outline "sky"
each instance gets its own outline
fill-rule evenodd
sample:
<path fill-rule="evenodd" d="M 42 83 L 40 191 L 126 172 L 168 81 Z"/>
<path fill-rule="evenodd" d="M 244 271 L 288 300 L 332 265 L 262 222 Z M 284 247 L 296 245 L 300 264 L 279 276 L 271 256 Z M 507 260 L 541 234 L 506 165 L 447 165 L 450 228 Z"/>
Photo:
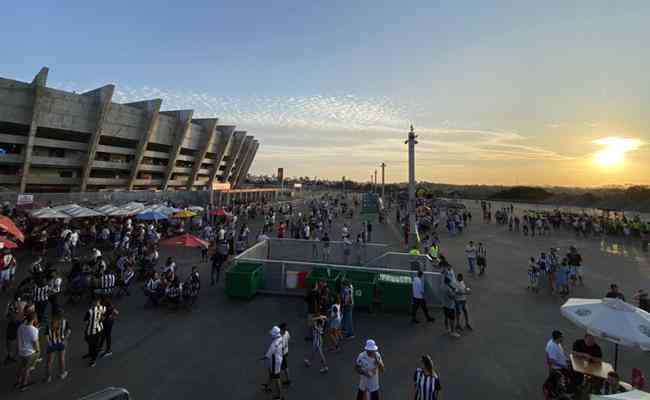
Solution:
<path fill-rule="evenodd" d="M 407 147 L 404 142 L 411 123 L 419 137 L 416 149 L 416 174 L 419 181 L 468 184 L 595 186 L 618 184 L 650 184 L 650 23 L 650 2 L 645 0 L 617 2 L 596 0 L 582 1 L 360 1 L 176 1 L 152 0 L 96 2 L 59 0 L 7 3 L 0 15 L 0 77 L 30 81 L 42 66 L 50 67 L 48 86 L 69 90 L 84 90 L 112 83 L 118 88 L 113 101 L 124 102 L 161 97 L 164 109 L 194 109 L 197 117 L 215 116 L 254 135 L 261 143 L 251 173 L 272 175 L 281 166 L 287 175 L 367 181 L 382 161 L 386 163 L 386 181 L 397 182 L 407 180 Z"/>

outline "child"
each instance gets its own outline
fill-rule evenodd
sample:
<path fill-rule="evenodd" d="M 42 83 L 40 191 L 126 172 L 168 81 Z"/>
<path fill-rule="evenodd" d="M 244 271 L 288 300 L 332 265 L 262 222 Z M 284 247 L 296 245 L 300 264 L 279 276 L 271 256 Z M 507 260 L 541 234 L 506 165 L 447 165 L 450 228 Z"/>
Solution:
<path fill-rule="evenodd" d="M 323 337 L 325 322 L 328 318 L 324 316 L 317 316 L 312 319 L 313 325 L 313 332 L 312 351 L 309 356 L 309 358 L 305 358 L 304 362 L 307 367 L 310 367 L 314 355 L 316 354 L 320 355 L 321 365 L 320 373 L 327 373 L 328 371 L 327 363 L 323 351 Z"/>
<path fill-rule="evenodd" d="M 539 276 L 538 265 L 534 257 L 531 257 L 528 264 L 528 272 L 529 282 L 528 289 L 533 291 L 534 293 L 538 293 L 538 280 Z"/>
<path fill-rule="evenodd" d="M 341 349 L 340 345 L 342 337 L 341 324 L 342 320 L 341 307 L 341 303 L 340 296 L 335 296 L 337 297 L 335 303 L 331 306 L 330 310 L 329 325 L 329 335 L 333 345 L 334 346 L 328 350 L 333 351 L 339 352 Z"/>

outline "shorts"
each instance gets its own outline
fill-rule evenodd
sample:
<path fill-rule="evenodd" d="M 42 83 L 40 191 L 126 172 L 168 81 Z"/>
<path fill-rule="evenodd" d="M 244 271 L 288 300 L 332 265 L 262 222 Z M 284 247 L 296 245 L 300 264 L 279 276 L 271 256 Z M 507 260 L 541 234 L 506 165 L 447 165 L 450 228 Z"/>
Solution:
<path fill-rule="evenodd" d="M 8 341 L 12 341 L 17 340 L 17 334 L 18 328 L 20 323 L 17 321 L 10 321 L 7 323 L 6 334 L 6 340 Z"/>
<path fill-rule="evenodd" d="M 457 300 L 455 304 L 455 308 L 457 313 L 460 313 L 464 310 L 466 310 L 466 300 Z"/>
<path fill-rule="evenodd" d="M 65 351 L 65 343 L 54 343 L 56 344 L 51 344 L 47 346 L 47 354 Z"/>
<path fill-rule="evenodd" d="M 10 281 L 12 276 L 10 268 L 7 268 L 0 271 L 0 283 L 4 282 L 8 282 Z"/>
<path fill-rule="evenodd" d="M 286 371 L 288 368 L 288 353 L 283 355 L 283 359 L 281 365 L 281 371 Z"/>
<path fill-rule="evenodd" d="M 19 358 L 19 364 L 21 369 L 23 370 L 35 368 L 37 363 L 38 357 L 38 353 L 33 353 L 32 355 L 26 356 L 22 356 L 22 354 Z"/>
<path fill-rule="evenodd" d="M 571 266 L 570 273 L 571 275 L 575 277 L 583 275 L 582 274 L 582 267 L 580 266 Z"/>
<path fill-rule="evenodd" d="M 341 320 L 336 319 L 332 319 L 329 324 L 329 328 L 332 330 L 340 330 L 341 328 Z"/>
<path fill-rule="evenodd" d="M 455 310 L 454 308 L 450 308 L 444 307 L 444 312 L 445 316 L 447 319 L 454 320 L 455 318 Z"/>

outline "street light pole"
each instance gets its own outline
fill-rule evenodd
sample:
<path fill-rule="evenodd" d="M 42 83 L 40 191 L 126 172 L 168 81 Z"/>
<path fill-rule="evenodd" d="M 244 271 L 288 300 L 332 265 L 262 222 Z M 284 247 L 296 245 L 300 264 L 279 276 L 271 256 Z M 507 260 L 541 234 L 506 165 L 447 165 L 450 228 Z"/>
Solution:
<path fill-rule="evenodd" d="M 381 177 L 381 185 L 382 183 L 381 191 L 381 195 L 382 199 L 384 202 L 386 201 L 385 196 L 385 169 L 386 165 L 383 161 L 380 165 L 382 170 Z"/>
<path fill-rule="evenodd" d="M 408 145 L 409 180 L 408 193 L 408 202 L 409 224 L 409 236 L 408 240 L 409 248 L 413 248 L 419 245 L 419 239 L 417 230 L 416 209 L 416 192 L 415 169 L 415 148 L 417 135 L 415 133 L 412 124 L 408 136 L 408 140 L 404 143 Z"/>

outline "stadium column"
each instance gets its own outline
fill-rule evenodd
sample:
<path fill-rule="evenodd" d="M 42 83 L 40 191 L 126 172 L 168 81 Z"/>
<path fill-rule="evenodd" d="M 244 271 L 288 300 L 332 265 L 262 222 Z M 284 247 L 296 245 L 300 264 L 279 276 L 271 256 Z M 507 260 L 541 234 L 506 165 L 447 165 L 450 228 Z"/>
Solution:
<path fill-rule="evenodd" d="M 234 166 L 231 181 L 231 185 L 234 189 L 238 182 L 238 176 L 242 171 L 246 161 L 249 153 L 252 149 L 253 141 L 253 136 L 247 136 L 245 139 L 240 152 Z"/>
<path fill-rule="evenodd" d="M 246 160 L 246 163 L 243 168 L 241 173 L 237 178 L 237 182 L 235 182 L 236 187 L 237 186 L 248 176 L 248 172 L 250 169 L 254 159 L 255 159 L 255 154 L 257 154 L 257 149 L 259 149 L 260 145 L 260 143 L 256 140 L 252 149 Z"/>
<path fill-rule="evenodd" d="M 86 155 L 87 157 L 83 166 L 80 192 L 85 192 L 95 157 L 97 147 L 100 140 L 102 127 L 109 113 L 113 95 L 115 89 L 115 85 L 106 85 L 106 86 L 84 93 L 81 95 L 96 97 L 98 103 L 97 120 L 95 129 L 92 133 L 88 146 L 88 149 Z"/>
<path fill-rule="evenodd" d="M 213 185 L 217 179 L 221 163 L 222 163 L 229 145 L 233 136 L 235 126 L 227 125 L 219 125 L 217 128 L 218 133 L 217 142 L 217 147 L 215 151 L 216 156 L 214 160 L 213 168 L 210 174 L 209 186 L 212 191 Z"/>
<path fill-rule="evenodd" d="M 158 126 L 160 109 L 163 101 L 160 98 L 151 100 L 125 104 L 125 105 L 138 108 L 144 110 L 147 120 L 145 129 L 140 137 L 136 150 L 135 156 L 133 161 L 131 174 L 128 185 L 128 190 L 132 190 L 138 175 L 138 172 L 143 159 L 149 142 L 151 137 L 156 130 Z"/>
<path fill-rule="evenodd" d="M 194 111 L 192 110 L 178 110 L 176 111 L 166 111 L 162 113 L 168 115 L 175 117 L 177 121 L 172 142 L 172 147 L 169 155 L 169 159 L 166 170 L 165 175 L 163 179 L 162 190 L 167 190 L 170 181 L 179 155 L 182 147 L 182 144 L 191 128 L 192 118 Z"/>
<path fill-rule="evenodd" d="M 29 129 L 21 177 L 20 182 L 20 191 L 21 193 L 25 192 L 30 169 L 34 143 L 40 116 L 43 111 L 42 99 L 44 95 L 49 70 L 47 67 L 43 67 L 35 77 L 31 83 L 33 90 L 33 107 L 32 116 Z"/>
<path fill-rule="evenodd" d="M 245 136 L 246 138 L 246 131 L 235 131 L 232 139 L 233 143 L 230 147 L 229 154 L 229 158 L 226 164 L 223 177 L 223 182 L 231 182 L 230 178 L 235 162 L 238 157 L 242 147 L 243 147 Z"/>
<path fill-rule="evenodd" d="M 190 178 L 187 184 L 187 190 L 192 190 L 193 185 L 197 178 L 203 162 L 209 150 L 212 146 L 217 132 L 218 118 L 213 118 L 211 119 L 195 119 L 194 121 L 203 127 L 207 135 L 199 150 L 199 152 L 195 158 L 195 160 Z"/>

